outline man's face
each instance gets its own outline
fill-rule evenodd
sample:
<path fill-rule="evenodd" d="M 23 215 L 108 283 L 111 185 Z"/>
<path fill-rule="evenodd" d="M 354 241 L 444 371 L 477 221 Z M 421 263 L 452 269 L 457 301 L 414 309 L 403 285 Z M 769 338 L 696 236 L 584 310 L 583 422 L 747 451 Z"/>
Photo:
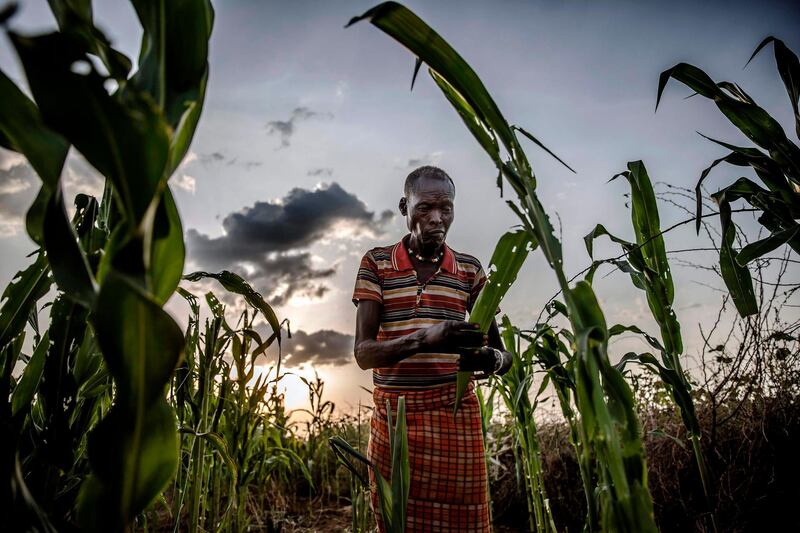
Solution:
<path fill-rule="evenodd" d="M 405 215 L 408 227 L 417 242 L 426 248 L 439 246 L 444 243 L 446 235 L 454 218 L 454 188 L 448 180 L 423 177 L 418 180 L 409 196 L 400 202 L 401 213 Z"/>

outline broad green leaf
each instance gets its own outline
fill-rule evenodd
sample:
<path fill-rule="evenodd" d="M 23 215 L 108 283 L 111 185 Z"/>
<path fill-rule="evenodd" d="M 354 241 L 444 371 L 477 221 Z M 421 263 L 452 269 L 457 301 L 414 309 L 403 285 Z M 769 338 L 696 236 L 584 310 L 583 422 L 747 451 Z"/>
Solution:
<path fill-rule="evenodd" d="M 0 139 L 6 139 L 3 147 L 23 154 L 45 184 L 52 189 L 58 181 L 66 158 L 69 146 L 65 139 L 44 125 L 36 105 L 0 70 Z"/>
<path fill-rule="evenodd" d="M 732 97 L 725 92 L 700 69 L 685 63 L 680 63 L 662 73 L 659 82 L 656 109 L 669 78 L 673 78 L 683 83 L 701 95 L 713 100 L 721 112 L 743 133 L 756 144 L 768 151 L 773 159 L 790 175 L 797 179 L 800 175 L 800 149 L 788 139 L 781 125 L 763 109 L 754 103 L 745 99 Z"/>
<path fill-rule="evenodd" d="M 126 80 L 132 66 L 131 61 L 126 56 L 113 48 L 104 34 L 93 23 L 93 12 L 91 0 L 48 0 L 51 9 L 62 32 L 67 32 L 85 39 L 87 48 L 95 55 L 101 59 L 111 75 L 118 80 Z"/>
<path fill-rule="evenodd" d="M 31 90 L 37 102 L 45 124 L 67 138 L 95 168 L 113 182 L 131 226 L 137 226 L 163 184 L 169 144 L 168 130 L 161 113 L 147 96 L 129 89 L 123 98 L 120 94 L 109 95 L 104 85 L 105 80 L 91 65 L 87 57 L 88 50 L 83 40 L 67 34 L 51 34 L 35 37 L 25 37 L 11 33 L 11 38 L 23 64 Z M 74 73 L 73 65 L 82 62 L 91 68 L 87 74 Z M 92 109 L 93 113 L 86 113 L 84 109 Z M 60 87 L 54 92 L 51 87 Z"/>
<path fill-rule="evenodd" d="M 163 396 L 164 387 L 183 355 L 184 339 L 181 330 L 172 318 L 148 295 L 133 281 L 112 270 L 106 277 L 99 294 L 93 318 L 98 343 L 117 387 L 116 403 L 121 405 L 132 416 L 142 416 L 141 407 L 149 405 Z"/>
<path fill-rule="evenodd" d="M 188 149 L 194 134 L 203 106 L 208 75 L 208 44 L 213 24 L 214 12 L 209 0 L 132 0 L 133 4 L 144 30 L 138 71 L 131 81 L 131 85 L 148 93 L 163 110 L 167 122 L 172 129 L 167 175 L 171 174 L 180 163 Z"/>
<path fill-rule="evenodd" d="M 731 218 L 731 210 L 730 203 L 740 198 L 750 201 L 759 193 L 767 192 L 747 178 L 740 178 L 735 183 L 711 196 L 719 205 L 722 238 L 720 245 L 720 267 L 723 280 L 730 293 L 739 314 L 744 317 L 758 312 L 758 307 L 753 286 L 752 278 L 747 267 L 739 264 L 737 260 L 738 253 L 733 249 L 736 230 Z"/>
<path fill-rule="evenodd" d="M 12 416 L 16 416 L 24 409 L 29 409 L 36 393 L 44 370 L 45 358 L 50 344 L 48 332 L 45 332 L 26 365 L 22 375 L 13 391 L 11 406 L 11 410 Z"/>
<path fill-rule="evenodd" d="M 158 302 L 163 305 L 172 295 L 177 287 L 183 273 L 185 254 L 185 247 L 181 219 L 170 189 L 167 185 L 157 206 L 153 227 L 149 258 L 148 273 L 149 281 L 148 286 Z"/>
<path fill-rule="evenodd" d="M 497 243 L 486 272 L 487 280 L 470 312 L 469 321 L 480 325 L 480 330 L 484 333 L 488 332 L 493 320 L 498 305 L 515 280 L 529 252 L 537 247 L 528 232 L 522 231 L 505 233 Z M 457 413 L 471 378 L 472 373 L 468 371 L 459 371 L 457 377 L 457 385 L 454 410 L 454 414 Z"/>
<path fill-rule="evenodd" d="M 17 272 L 11 282 L 6 287 L 2 296 L 3 303 L 0 309 L 0 348 L 6 345 L 24 329 L 26 321 L 31 312 L 37 312 L 36 305 L 37 301 L 45 296 L 50 288 L 52 281 L 47 261 L 43 253 L 39 252 L 34 263 L 24 270 Z"/>
<path fill-rule="evenodd" d="M 492 131 L 483 122 L 480 117 L 465 99 L 441 76 L 435 71 L 429 68 L 429 73 L 450 103 L 455 109 L 468 129 L 484 150 L 496 164 L 500 165 L 500 156 L 499 147 L 496 139 Z"/>
<path fill-rule="evenodd" d="M 119 532 L 127 530 L 127 525 L 155 499 L 173 475 L 178 463 L 178 444 L 175 414 L 163 398 L 158 398 L 133 418 L 120 404 L 115 405 L 89 435 L 89 455 L 93 474 L 83 483 L 78 500 L 78 521 L 85 530 L 95 532 Z"/>

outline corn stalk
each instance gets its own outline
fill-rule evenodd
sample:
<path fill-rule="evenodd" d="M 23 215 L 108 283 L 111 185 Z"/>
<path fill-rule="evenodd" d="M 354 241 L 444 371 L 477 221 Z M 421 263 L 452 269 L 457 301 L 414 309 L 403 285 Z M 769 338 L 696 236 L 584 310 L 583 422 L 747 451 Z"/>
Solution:
<path fill-rule="evenodd" d="M 58 28 L 56 32 L 32 36 L 6 30 L 21 63 L 33 99 L 28 97 L 4 74 L 0 72 L 0 146 L 22 153 L 43 182 L 26 218 L 27 231 L 43 252 L 48 264 L 23 278 L 32 291 L 8 294 L 1 319 L 3 342 L 20 334 L 20 318 L 32 312 L 48 271 L 59 292 L 51 312 L 50 342 L 38 391 L 42 409 L 52 414 L 44 427 L 62 448 L 83 458 L 84 443 L 75 430 L 89 434 L 87 446 L 92 475 L 70 480 L 70 488 L 81 487 L 77 500 L 77 521 L 88 531 L 127 531 L 173 475 L 178 461 L 178 443 L 174 411 L 166 402 L 164 391 L 184 351 L 184 336 L 175 322 L 162 308 L 180 281 L 184 260 L 183 231 L 168 181 L 189 148 L 202 107 L 208 73 L 207 55 L 213 15 L 209 0 L 157 1 L 131 0 L 144 31 L 137 72 L 131 76 L 131 61 L 118 51 L 94 24 L 90 0 L 49 0 Z M 67 218 L 60 179 L 66 156 L 72 146 L 106 179 L 102 203 L 79 196 L 82 221 L 75 225 Z M 82 425 L 66 425 L 62 406 L 72 409 L 83 399 L 76 375 L 88 369 L 77 364 L 76 354 L 90 354 L 96 345 L 114 385 L 113 403 L 87 408 Z M 50 509 L 59 520 L 74 522 L 74 496 Z M 35 497 L 47 500 L 63 481 L 50 476 Z M 101 72 L 91 58 L 98 58 L 105 68 Z M 55 466 L 70 458 L 62 454 Z"/>
<path fill-rule="evenodd" d="M 632 332 L 641 335 L 661 356 L 660 362 L 651 354 L 626 354 L 617 366 L 621 371 L 629 361 L 636 361 L 660 377 L 678 409 L 692 445 L 706 500 L 710 511 L 712 499 L 712 488 L 707 466 L 702 449 L 701 430 L 691 393 L 691 384 L 681 364 L 683 348 L 680 326 L 673 308 L 674 287 L 664 241 L 655 194 L 646 169 L 642 161 L 628 162 L 627 169 L 611 178 L 625 177 L 631 187 L 631 219 L 636 239 L 635 243 L 626 241 L 609 233 L 600 223 L 585 238 L 586 249 L 592 257 L 594 238 L 605 235 L 623 248 L 627 261 L 616 261 L 616 266 L 629 274 L 634 286 L 645 291 L 649 309 L 660 329 L 662 343 L 635 326 L 614 325 L 610 331 L 610 335 Z M 603 261 L 594 261 L 587 277 L 590 281 Z M 713 513 L 709 515 L 711 529 L 715 530 Z"/>

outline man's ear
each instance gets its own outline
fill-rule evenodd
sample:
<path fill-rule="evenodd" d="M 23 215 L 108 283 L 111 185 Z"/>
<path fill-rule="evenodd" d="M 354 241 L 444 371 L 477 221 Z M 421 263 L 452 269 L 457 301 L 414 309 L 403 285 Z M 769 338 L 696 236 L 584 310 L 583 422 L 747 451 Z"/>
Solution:
<path fill-rule="evenodd" d="M 407 199 L 404 197 L 402 197 L 399 202 L 398 207 L 400 212 L 403 217 L 407 216 Z"/>

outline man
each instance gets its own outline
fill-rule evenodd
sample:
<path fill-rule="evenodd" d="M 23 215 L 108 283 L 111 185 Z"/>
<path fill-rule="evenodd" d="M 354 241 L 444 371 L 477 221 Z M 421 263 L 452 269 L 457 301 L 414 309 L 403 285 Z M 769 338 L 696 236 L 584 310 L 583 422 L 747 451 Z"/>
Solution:
<path fill-rule="evenodd" d="M 399 203 L 399 211 L 405 218 L 410 233 L 394 245 L 374 248 L 362 257 L 352 301 L 358 306 L 354 353 L 360 368 L 373 370 L 375 408 L 372 416 L 368 458 L 390 480 L 391 452 L 388 441 L 386 399 L 396 412 L 397 398 L 404 395 L 407 414 L 411 482 L 407 512 L 407 531 L 490 532 L 487 484 L 480 412 L 472 384 L 465 395 L 457 416 L 453 415 L 457 370 L 478 371 L 480 377 L 506 372 L 511 365 L 511 355 L 505 351 L 495 321 L 485 336 L 476 325 L 464 321 L 486 280 L 480 261 L 472 256 L 454 251 L 445 244 L 447 233 L 454 219 L 455 184 L 442 169 L 424 165 L 410 173 L 405 182 L 404 194 Z M 380 518 L 376 493 L 373 489 L 372 503 L 381 533 L 385 530 Z"/>

